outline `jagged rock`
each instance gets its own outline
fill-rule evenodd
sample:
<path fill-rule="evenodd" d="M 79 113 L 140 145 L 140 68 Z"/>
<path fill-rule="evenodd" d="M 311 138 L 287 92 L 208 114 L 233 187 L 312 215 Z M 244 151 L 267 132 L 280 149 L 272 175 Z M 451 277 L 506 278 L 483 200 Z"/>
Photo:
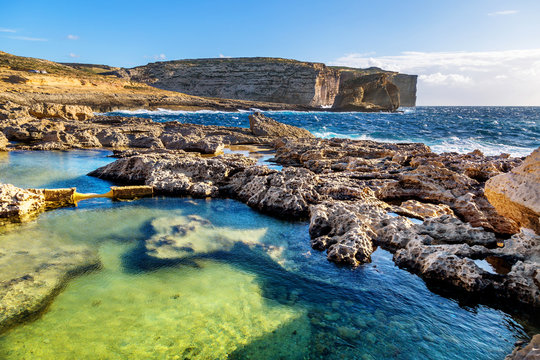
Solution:
<path fill-rule="evenodd" d="M 511 234 L 517 232 L 518 228 L 514 222 L 499 215 L 491 205 L 487 202 L 477 181 L 440 165 L 432 163 L 420 165 L 414 170 L 400 174 L 398 181 L 389 182 L 378 191 L 377 196 L 382 199 L 420 199 L 424 201 L 446 204 L 456 213 L 474 226 L 480 226 L 499 233 Z"/>
<path fill-rule="evenodd" d="M 30 115 L 39 118 L 58 118 L 76 120 L 86 120 L 90 119 L 94 116 L 93 112 L 91 108 L 87 106 L 75 105 L 65 105 L 53 103 L 42 103 L 40 104 L 36 104 L 30 107 L 28 111 Z"/>
<path fill-rule="evenodd" d="M 250 127 L 251 132 L 256 136 L 278 137 L 297 138 L 314 138 L 314 136 L 307 130 L 297 127 L 280 123 L 258 112 L 249 115 Z"/>
<path fill-rule="evenodd" d="M 68 245 L 63 242 L 49 238 L 35 238 L 29 237 L 10 241 L 4 237 L 0 254 L 0 302 L 0 333 L 13 326 L 33 318 L 43 311 L 65 285 L 67 281 L 76 275 L 100 267 L 100 261 L 96 251 L 84 245 Z"/>
<path fill-rule="evenodd" d="M 20 105 L 10 101 L 0 101 L 0 120 L 6 121 L 12 124 L 22 124 L 27 121 L 32 119 L 28 111 L 28 107 Z"/>
<path fill-rule="evenodd" d="M 310 223 L 309 232 L 312 239 L 312 247 L 318 250 L 327 250 L 327 256 L 330 261 L 355 266 L 370 261 L 370 256 L 373 251 L 372 241 L 376 236 L 375 225 L 386 216 L 388 205 L 376 199 L 372 191 L 366 188 L 363 194 L 363 199 L 354 202 L 336 201 L 328 201 L 310 207 Z"/>
<path fill-rule="evenodd" d="M 393 212 L 406 216 L 421 219 L 431 218 L 438 217 L 444 215 L 454 215 L 454 214 L 450 207 L 446 205 L 440 204 L 421 203 L 421 202 L 414 200 L 408 200 L 393 208 Z"/>
<path fill-rule="evenodd" d="M 516 221 L 521 226 L 528 227 L 540 234 L 540 147 L 524 160 L 522 164 L 512 169 L 510 172 L 493 177 L 486 182 L 485 187 L 485 194 L 490 203 L 496 208 L 497 212 Z"/>
<path fill-rule="evenodd" d="M 531 341 L 527 344 L 522 343 L 516 346 L 512 353 L 506 356 L 504 360 L 536 360 L 540 359 L 540 334 L 537 334 L 532 337 Z"/>
<path fill-rule="evenodd" d="M 280 217 L 289 216 L 297 218 L 304 218 L 308 216 L 309 205 L 320 201 L 321 197 L 316 190 L 318 179 L 315 174 L 306 169 L 292 168 L 285 168 L 281 171 L 272 170 L 265 167 L 250 167 L 230 178 L 228 189 L 230 195 L 241 200 L 250 206 L 263 212 L 275 215 Z"/>
<path fill-rule="evenodd" d="M 8 219 L 14 221 L 21 221 L 31 216 L 44 210 L 45 206 L 45 198 L 42 192 L 33 190 L 27 190 L 16 187 L 10 184 L 0 184 L 0 219 Z"/>
<path fill-rule="evenodd" d="M 102 178 L 137 184 L 145 184 L 153 187 L 158 192 L 180 195 L 189 195 L 197 197 L 216 196 L 220 193 L 220 188 L 224 186 L 226 179 L 256 162 L 257 161 L 238 154 L 223 155 L 213 158 L 202 158 L 196 155 L 182 152 L 176 153 L 148 154 L 122 158 L 90 173 L 89 175 Z"/>

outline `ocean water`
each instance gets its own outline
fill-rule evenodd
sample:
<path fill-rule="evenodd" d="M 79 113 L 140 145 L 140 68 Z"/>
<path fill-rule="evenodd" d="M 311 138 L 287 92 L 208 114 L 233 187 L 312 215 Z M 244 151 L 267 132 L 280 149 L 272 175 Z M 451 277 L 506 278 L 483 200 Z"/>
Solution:
<path fill-rule="evenodd" d="M 44 213 L 37 220 L 0 232 L 0 245 L 33 241 L 43 238 L 63 244 L 84 244 L 98 250 L 104 268 L 71 280 L 39 319 L 18 326 L 0 336 L 0 359 L 346 359 L 501 359 L 512 350 L 514 342 L 538 331 L 536 326 L 517 316 L 483 305 L 468 304 L 433 293 L 420 278 L 396 267 L 389 253 L 380 249 L 374 252 L 372 262 L 353 270 L 335 265 L 327 261 L 324 253 L 312 250 L 309 243 L 308 224 L 304 222 L 288 222 L 263 215 L 234 200 L 155 197 L 123 202 L 98 199 L 80 202 L 78 206 Z M 106 192 L 110 183 L 84 176 L 87 172 L 112 160 L 105 151 L 71 152 L 12 152 L 0 162 L 0 181 L 22 186 L 80 186 L 79 191 Z M 192 241 L 190 252 L 183 249 L 166 253 L 166 259 L 148 256 L 145 242 L 166 232 L 194 215 L 209 221 Z"/>
<path fill-rule="evenodd" d="M 503 152 L 516 156 L 526 156 L 540 145 L 540 107 L 419 107 L 403 109 L 401 113 L 364 113 L 350 112 L 344 113 L 277 111 L 263 113 L 281 122 L 306 128 L 314 134 L 321 137 L 343 137 L 357 139 L 368 139 L 387 142 L 421 142 L 427 144 L 436 152 L 453 152 L 466 153 L 478 148 L 487 155 L 497 155 Z M 117 115 L 145 117 L 159 122 L 176 120 L 185 123 L 249 127 L 248 115 L 252 112 L 245 111 L 232 113 L 228 112 L 204 111 L 193 112 L 166 110 L 153 111 L 142 110 L 128 111 L 118 111 L 109 114 Z"/>

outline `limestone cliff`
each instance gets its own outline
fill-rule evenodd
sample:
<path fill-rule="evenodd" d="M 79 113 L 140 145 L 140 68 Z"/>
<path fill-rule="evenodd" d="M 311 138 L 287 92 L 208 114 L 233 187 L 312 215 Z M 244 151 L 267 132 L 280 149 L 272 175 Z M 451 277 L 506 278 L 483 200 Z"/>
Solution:
<path fill-rule="evenodd" d="M 415 106 L 416 98 L 416 76 L 385 71 L 377 68 L 360 69 L 329 67 L 321 63 L 314 63 L 278 58 L 221 58 L 215 59 L 180 60 L 154 63 L 129 69 L 122 69 L 113 73 L 119 76 L 133 81 L 142 82 L 164 90 L 170 90 L 198 96 L 292 104 L 337 110 L 352 110 L 367 111 L 394 110 L 399 106 Z"/>

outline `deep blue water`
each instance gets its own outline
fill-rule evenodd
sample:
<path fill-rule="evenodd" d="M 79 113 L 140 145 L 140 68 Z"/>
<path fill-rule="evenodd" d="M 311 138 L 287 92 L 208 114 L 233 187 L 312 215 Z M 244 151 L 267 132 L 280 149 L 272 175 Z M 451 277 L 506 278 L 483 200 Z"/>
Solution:
<path fill-rule="evenodd" d="M 147 351 L 163 351 L 163 358 L 174 358 L 176 345 L 215 354 L 208 358 L 222 358 L 218 350 L 224 345 L 233 358 L 270 359 L 278 358 L 299 359 L 501 359 L 511 351 L 516 340 L 527 339 L 527 333 L 537 331 L 521 320 L 502 311 L 482 305 L 465 305 L 432 292 L 419 277 L 397 268 L 386 251 L 379 249 L 373 254 L 373 262 L 353 270 L 336 266 L 326 260 L 325 254 L 311 249 L 306 223 L 284 221 L 265 216 L 234 200 L 201 200 L 156 197 L 127 202 L 114 202 L 107 199 L 79 203 L 79 207 L 65 208 L 42 214 L 35 223 L 22 226 L 14 233 L 0 234 L 0 241 L 24 241 L 26 236 L 46 236 L 76 243 L 83 242 L 99 248 L 106 265 L 102 271 L 73 280 L 42 318 L 0 336 L 0 354 L 9 359 L 29 358 L 39 353 L 42 359 L 84 358 L 90 348 L 95 347 L 101 357 L 147 359 Z M 72 152 L 14 152 L 0 162 L 0 182 L 10 182 L 20 186 L 80 186 L 79 191 L 106 192 L 110 183 L 85 176 L 88 171 L 111 161 L 106 151 L 76 151 Z M 239 240 L 234 246 L 198 254 L 181 263 L 150 261 L 140 246 L 152 233 L 147 225 L 154 220 L 195 214 L 209 220 L 220 233 L 229 234 L 266 228 L 264 235 L 253 243 Z M 289 313 L 295 316 L 245 342 L 239 340 Z M 221 276 L 232 277 L 242 296 L 236 297 L 235 290 L 219 287 L 225 280 Z M 170 308 L 171 296 L 179 291 L 181 302 L 192 305 Z M 119 299 L 128 298 L 120 313 L 109 313 Z M 201 319 L 193 324 L 181 323 L 181 318 Z M 208 286 L 206 294 L 191 277 Z M 162 308 L 155 319 L 148 311 Z M 107 263 L 119 263 L 118 268 L 109 269 Z M 183 335 L 188 331 L 194 331 L 191 340 Z M 120 335 L 128 330 L 132 341 Z M 135 331 L 131 319 L 139 319 Z M 112 319 L 110 324 L 102 323 L 103 319 Z M 179 284 L 176 279 L 188 279 Z M 166 337 L 170 343 L 159 339 Z"/>
<path fill-rule="evenodd" d="M 433 151 L 438 152 L 452 151 L 464 153 L 480 148 L 486 155 L 497 155 L 504 151 L 514 156 L 526 156 L 540 145 L 540 107 L 418 107 L 405 109 L 400 113 L 366 113 L 296 112 L 286 111 L 264 112 L 269 116 L 281 122 L 306 128 L 317 136 L 326 137 L 345 137 L 359 139 L 369 139 L 388 142 L 422 142 L 432 147 Z M 250 126 L 248 116 L 251 112 L 237 112 L 233 113 L 209 111 L 189 112 L 183 111 L 161 110 L 155 111 L 138 110 L 134 111 L 118 111 L 109 114 L 150 118 L 159 122 L 176 120 L 185 123 L 246 127 Z"/>

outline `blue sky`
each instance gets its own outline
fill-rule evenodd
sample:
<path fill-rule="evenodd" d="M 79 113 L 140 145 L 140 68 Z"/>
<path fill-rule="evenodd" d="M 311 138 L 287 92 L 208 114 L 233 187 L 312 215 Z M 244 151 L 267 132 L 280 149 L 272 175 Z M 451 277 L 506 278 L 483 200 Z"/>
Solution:
<path fill-rule="evenodd" d="M 96 63 L 130 67 L 159 60 L 227 56 L 270 56 L 354 66 L 378 65 L 394 70 L 419 74 L 419 104 L 540 105 L 540 40 L 540 1 L 457 0 L 453 1 L 405 1 L 401 0 L 359 1 L 203 1 L 48 1 L 0 0 L 0 49 L 17 55 L 37 57 L 56 61 Z M 499 92 L 510 87 L 512 91 L 504 96 Z"/>

